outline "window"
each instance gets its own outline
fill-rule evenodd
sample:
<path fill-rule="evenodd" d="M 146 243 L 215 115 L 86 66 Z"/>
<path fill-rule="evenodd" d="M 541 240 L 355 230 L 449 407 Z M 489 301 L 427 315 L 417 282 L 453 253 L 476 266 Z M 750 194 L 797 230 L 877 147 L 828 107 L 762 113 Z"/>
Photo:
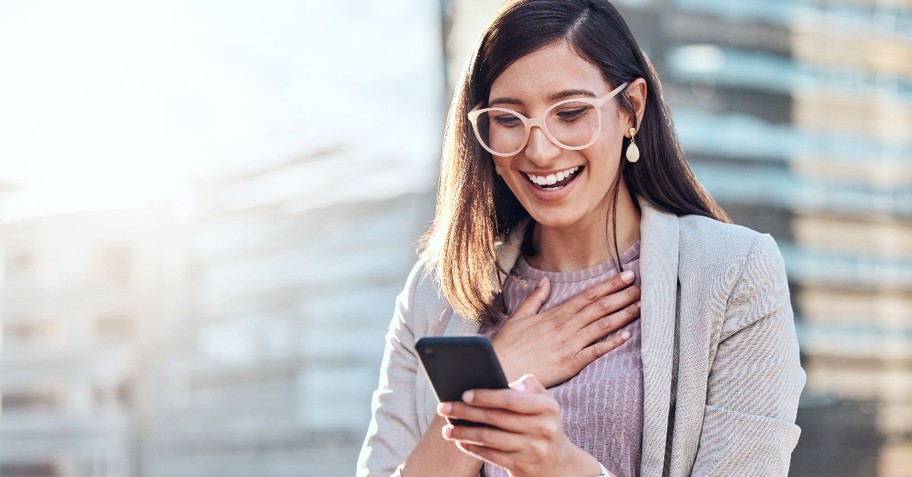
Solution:
<path fill-rule="evenodd" d="M 117 340 L 130 338 L 132 336 L 135 324 L 131 316 L 123 313 L 112 313 L 99 316 L 95 321 L 95 330 L 98 337 L 104 339 L 113 339 Z"/>
<path fill-rule="evenodd" d="M 126 246 L 108 246 L 101 249 L 98 258 L 98 273 L 103 280 L 109 283 L 120 285 L 128 285 L 133 277 L 134 270 L 132 251 Z"/>
<path fill-rule="evenodd" d="M 62 347 L 66 342 L 67 338 L 65 329 L 61 323 L 54 321 L 46 320 L 21 321 L 4 324 L 4 341 L 9 345 L 30 346 L 55 347 Z"/>
<path fill-rule="evenodd" d="M 3 259 L 4 270 L 3 276 L 11 279 L 16 278 L 24 278 L 33 274 L 35 265 L 33 257 L 31 253 L 27 251 L 12 252 Z"/>
<path fill-rule="evenodd" d="M 12 477 L 55 477 L 62 476 L 62 473 L 58 472 L 58 467 L 52 462 L 37 462 L 35 463 L 8 463 L 0 464 L 0 475 Z"/>
<path fill-rule="evenodd" d="M 29 390 L 14 392 L 5 392 L 0 399 L 0 408 L 7 412 L 45 410 L 58 409 L 65 405 L 66 397 L 66 391 L 63 387 L 51 385 Z M 0 475 L 5 476 L 8 474 L 0 472 Z"/>

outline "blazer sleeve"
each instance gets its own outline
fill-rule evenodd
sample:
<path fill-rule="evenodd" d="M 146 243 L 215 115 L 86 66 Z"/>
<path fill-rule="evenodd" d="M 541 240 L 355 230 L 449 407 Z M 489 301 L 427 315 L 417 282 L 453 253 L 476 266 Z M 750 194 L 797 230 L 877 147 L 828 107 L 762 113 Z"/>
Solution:
<path fill-rule="evenodd" d="M 379 384 L 372 397 L 372 418 L 358 458 L 356 476 L 361 477 L 400 476 L 400 467 L 421 437 L 415 403 L 415 382 L 418 366 L 417 358 L 413 351 L 416 338 L 412 323 L 416 293 L 422 283 L 431 279 L 424 270 L 423 265 L 419 262 L 412 271 L 404 289 L 397 298 L 393 317 L 386 335 L 386 342 L 380 370 Z"/>
<path fill-rule="evenodd" d="M 800 429 L 795 424 L 799 396 L 805 384 L 805 374 L 800 364 L 799 352 L 783 259 L 770 235 L 762 235 L 755 241 L 743 264 L 740 277 L 734 280 L 708 381 L 707 398 L 703 426 L 693 472 L 694 476 L 787 476 L 791 454 L 798 440 Z"/>

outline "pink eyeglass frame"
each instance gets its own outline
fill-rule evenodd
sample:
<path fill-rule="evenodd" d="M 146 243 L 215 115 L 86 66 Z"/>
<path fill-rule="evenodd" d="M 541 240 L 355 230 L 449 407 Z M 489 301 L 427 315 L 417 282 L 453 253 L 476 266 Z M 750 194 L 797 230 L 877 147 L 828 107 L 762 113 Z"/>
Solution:
<path fill-rule="evenodd" d="M 527 145 L 531 132 L 532 127 L 538 126 L 550 141 L 561 148 L 568 150 L 579 150 L 587 148 L 597 141 L 602 123 L 602 106 L 627 87 L 630 82 L 625 82 L 601 98 L 572 98 L 560 101 L 547 108 L 541 116 L 534 118 L 528 118 L 520 113 L 508 108 L 496 107 L 479 109 L 482 103 L 477 104 L 467 115 L 479 143 L 483 148 L 493 155 L 500 157 L 510 157 L 520 152 Z M 569 146 L 562 143 L 552 136 L 545 124 L 545 119 L 552 110 L 560 106 L 572 102 L 581 102 L 591 104 L 598 112 L 598 124 L 591 141 L 581 146 Z M 477 119 L 482 114 L 491 111 L 498 111 L 515 115 L 523 122 L 525 129 L 525 138 L 519 148 L 510 153 L 499 153 L 486 146 L 478 129 Z"/>

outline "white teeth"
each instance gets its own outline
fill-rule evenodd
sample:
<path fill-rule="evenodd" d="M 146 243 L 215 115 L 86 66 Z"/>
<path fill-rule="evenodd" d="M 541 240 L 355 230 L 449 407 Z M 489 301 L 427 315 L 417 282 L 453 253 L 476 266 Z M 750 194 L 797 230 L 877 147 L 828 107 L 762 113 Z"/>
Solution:
<path fill-rule="evenodd" d="M 529 180 L 539 186 L 545 187 L 546 186 L 550 186 L 571 176 L 579 170 L 579 166 L 545 176 L 539 176 L 530 174 L 526 174 Z"/>

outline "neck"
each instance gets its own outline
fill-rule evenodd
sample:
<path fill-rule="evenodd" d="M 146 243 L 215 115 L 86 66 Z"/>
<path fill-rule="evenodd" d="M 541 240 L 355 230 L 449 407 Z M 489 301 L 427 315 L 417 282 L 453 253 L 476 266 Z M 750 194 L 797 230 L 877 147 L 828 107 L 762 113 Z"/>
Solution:
<path fill-rule="evenodd" d="M 604 262 L 630 247 L 639 239 L 640 213 L 626 188 L 619 191 L 616 211 L 617 215 L 616 230 L 612 227 L 611 210 L 606 210 L 601 215 L 593 214 L 595 219 L 564 227 L 547 227 L 536 223 L 532 239 L 537 251 L 536 256 L 526 257 L 527 262 L 535 268 L 548 271 L 565 272 L 583 270 Z M 618 242 L 615 250 L 615 236 Z"/>

